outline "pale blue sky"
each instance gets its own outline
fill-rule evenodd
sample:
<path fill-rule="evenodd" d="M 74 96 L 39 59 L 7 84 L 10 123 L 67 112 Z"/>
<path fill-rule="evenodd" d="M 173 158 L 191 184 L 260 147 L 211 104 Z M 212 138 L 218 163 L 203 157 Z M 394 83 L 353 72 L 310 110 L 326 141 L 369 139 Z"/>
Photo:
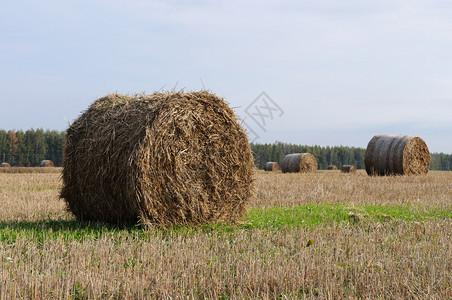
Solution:
<path fill-rule="evenodd" d="M 19 1 L 0 0 L 0 104 L 3 111 L 0 123 L 2 129 L 21 129 L 38 128 L 62 130 L 97 98 L 112 92 L 128 93 L 153 92 L 162 88 L 194 90 L 206 88 L 225 98 L 259 137 L 256 142 L 270 142 L 279 141 L 310 145 L 344 145 L 365 147 L 373 135 L 386 133 L 419 135 L 426 141 L 431 151 L 452 153 L 452 5 L 447 1 L 335 1 L 331 0 L 293 1 L 143 1 L 136 0 Z M 283 114 L 267 120 L 264 131 L 244 111 L 263 91 L 282 109 Z"/>

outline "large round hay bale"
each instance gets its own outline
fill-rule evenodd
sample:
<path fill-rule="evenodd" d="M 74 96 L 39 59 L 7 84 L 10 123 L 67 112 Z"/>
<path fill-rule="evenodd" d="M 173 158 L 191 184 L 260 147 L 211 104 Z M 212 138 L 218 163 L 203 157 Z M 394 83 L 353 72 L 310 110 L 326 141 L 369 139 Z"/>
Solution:
<path fill-rule="evenodd" d="M 368 144 L 365 155 L 365 166 L 367 174 L 372 175 L 418 175 L 427 173 L 430 163 L 430 154 L 427 145 L 420 137 L 408 135 L 375 135 Z"/>
<path fill-rule="evenodd" d="M 238 122 L 234 112 L 223 99 L 206 91 L 187 93 L 158 93 L 133 97 L 116 94 L 111 94 L 96 101 L 68 128 L 63 165 L 63 187 L 60 196 L 65 199 L 69 209 L 80 220 L 102 221 L 119 224 L 139 223 L 160 225 L 183 224 L 196 224 L 210 222 L 234 222 L 241 217 L 252 193 L 254 162 L 246 134 Z"/>
<path fill-rule="evenodd" d="M 329 165 L 328 168 L 328 170 L 338 170 L 337 166 L 335 165 Z"/>
<path fill-rule="evenodd" d="M 11 167 L 9 163 L 3 162 L 0 164 L 0 167 Z"/>
<path fill-rule="evenodd" d="M 265 165 L 264 170 L 267 171 L 275 171 L 279 170 L 279 164 L 276 162 L 267 162 Z"/>
<path fill-rule="evenodd" d="M 289 154 L 284 157 L 281 165 L 281 169 L 283 173 L 292 172 L 299 172 L 304 173 L 309 172 L 313 172 L 317 170 L 317 162 L 315 158 L 312 154 L 308 153 L 292 153 L 294 154 Z"/>
<path fill-rule="evenodd" d="M 50 160 L 42 160 L 40 163 L 40 167 L 54 167 L 54 163 Z"/>
<path fill-rule="evenodd" d="M 341 172 L 344 173 L 356 173 L 356 167 L 352 165 L 343 165 L 341 168 Z"/>

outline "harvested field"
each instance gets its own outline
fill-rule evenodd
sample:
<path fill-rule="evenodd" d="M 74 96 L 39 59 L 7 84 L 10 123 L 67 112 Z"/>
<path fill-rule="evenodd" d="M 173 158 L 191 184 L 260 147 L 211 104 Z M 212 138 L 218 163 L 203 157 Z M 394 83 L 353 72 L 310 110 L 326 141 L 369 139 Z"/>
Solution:
<path fill-rule="evenodd" d="M 452 270 L 450 262 L 452 255 L 452 172 L 431 171 L 425 176 L 370 177 L 361 169 L 353 176 L 346 176 L 339 172 L 323 171 L 301 174 L 258 171 L 256 175 L 256 195 L 240 224 L 226 225 L 181 226 L 161 228 L 119 227 L 98 223 L 79 222 L 65 210 L 65 202 L 58 197 L 62 185 L 59 173 L 39 174 L 0 174 L 0 299 L 24 298 L 29 299 L 56 298 L 67 299 L 138 298 L 283 299 L 314 298 L 318 299 L 347 298 L 449 299 L 452 295 Z M 361 217 L 354 219 L 350 218 L 351 213 Z"/>
<path fill-rule="evenodd" d="M 59 167 L 50 168 L 32 167 L 10 167 L 8 168 L 0 168 L 0 173 L 14 173 L 18 174 L 23 173 L 61 173 L 63 168 Z"/>
<path fill-rule="evenodd" d="M 431 171 L 426 175 L 405 177 L 401 176 L 391 177 L 369 177 L 364 170 L 358 170 L 352 180 L 339 172 L 330 172 L 326 170 L 320 170 L 314 173 L 302 174 L 275 174 L 262 171 L 258 173 L 256 184 L 257 197 L 250 203 L 254 207 L 273 207 L 277 206 L 288 207 L 316 203 L 329 204 L 364 204 L 387 205 L 412 205 L 418 208 L 434 207 L 444 209 L 452 209 L 452 172 L 444 171 Z"/>

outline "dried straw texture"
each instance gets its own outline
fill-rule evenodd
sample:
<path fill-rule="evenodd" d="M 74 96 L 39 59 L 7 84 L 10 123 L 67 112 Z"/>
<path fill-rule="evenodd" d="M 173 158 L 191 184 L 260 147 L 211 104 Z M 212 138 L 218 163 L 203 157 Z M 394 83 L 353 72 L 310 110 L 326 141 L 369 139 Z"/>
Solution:
<path fill-rule="evenodd" d="M 368 144 L 365 155 L 365 167 L 368 175 L 378 175 L 382 176 L 389 175 L 416 175 L 427 174 L 430 163 L 430 153 L 426 144 L 420 137 L 407 135 L 377 135 L 372 138 Z"/>
<path fill-rule="evenodd" d="M 317 169 L 317 162 L 315 158 L 312 154 L 308 153 L 292 153 L 294 154 L 289 154 L 284 157 L 281 165 L 281 169 L 283 173 L 292 172 L 302 172 L 300 173 L 315 172 Z"/>
<path fill-rule="evenodd" d="M 328 170 L 338 170 L 337 166 L 333 165 L 329 165 L 328 168 Z"/>
<path fill-rule="evenodd" d="M 275 171 L 279 170 L 279 164 L 276 162 L 267 162 L 264 169 L 266 171 Z"/>
<path fill-rule="evenodd" d="M 40 162 L 40 167 L 54 167 L 54 163 L 50 160 L 44 160 Z"/>
<path fill-rule="evenodd" d="M 0 167 L 5 167 L 3 168 L 9 167 L 7 168 L 11 167 L 9 163 L 4 162 L 0 164 Z"/>
<path fill-rule="evenodd" d="M 341 168 L 341 172 L 344 173 L 356 173 L 356 167 L 352 165 L 343 165 Z"/>
<path fill-rule="evenodd" d="M 116 94 L 111 94 L 94 102 L 67 130 L 67 139 L 63 164 L 63 185 L 61 196 L 68 204 L 69 209 L 80 220 L 94 220 L 120 224 L 137 223 L 159 225 L 186 224 L 196 224 L 210 222 L 234 222 L 241 217 L 252 194 L 254 163 L 247 137 L 233 112 L 224 100 L 206 91 L 187 93 L 158 93 L 133 97 Z"/>

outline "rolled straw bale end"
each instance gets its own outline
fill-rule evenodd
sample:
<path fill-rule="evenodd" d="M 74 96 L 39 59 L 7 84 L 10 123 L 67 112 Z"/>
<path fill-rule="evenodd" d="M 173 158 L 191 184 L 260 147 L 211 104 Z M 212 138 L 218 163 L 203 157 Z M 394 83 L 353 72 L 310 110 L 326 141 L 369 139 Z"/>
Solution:
<path fill-rule="evenodd" d="M 430 163 L 430 154 L 427 145 L 420 137 L 408 135 L 375 135 L 368 144 L 365 155 L 365 167 L 368 175 L 377 175 L 381 176 L 390 175 L 419 175 L 427 173 Z"/>
<path fill-rule="evenodd" d="M 40 167 L 54 167 L 54 163 L 50 160 L 42 160 L 40 163 Z"/>
<path fill-rule="evenodd" d="M 403 170 L 405 175 L 423 175 L 428 173 L 431 158 L 429 150 L 424 140 L 419 137 L 415 136 L 409 140 L 403 152 Z"/>
<path fill-rule="evenodd" d="M 279 170 L 279 164 L 276 162 L 267 162 L 264 169 L 266 171 L 275 171 Z"/>
<path fill-rule="evenodd" d="M 63 165 L 63 186 L 60 197 L 66 200 L 69 210 L 80 220 L 107 222 L 117 224 L 145 224 L 161 226 L 180 224 L 199 224 L 212 222 L 233 223 L 241 218 L 253 193 L 254 163 L 248 139 L 234 112 L 223 99 L 207 91 L 185 93 L 179 92 L 155 93 L 151 95 L 132 96 L 112 94 L 97 100 L 68 128 Z"/>
<path fill-rule="evenodd" d="M 4 162 L 0 164 L 0 167 L 2 167 L 6 168 L 11 167 L 9 163 Z"/>
<path fill-rule="evenodd" d="M 281 166 L 282 173 L 293 172 L 305 173 L 310 172 L 315 172 L 318 168 L 316 159 L 312 154 L 308 153 L 293 153 L 287 155 L 284 157 Z"/>
<path fill-rule="evenodd" d="M 341 172 L 344 173 L 356 173 L 356 167 L 352 165 L 343 165 L 341 168 Z"/>

